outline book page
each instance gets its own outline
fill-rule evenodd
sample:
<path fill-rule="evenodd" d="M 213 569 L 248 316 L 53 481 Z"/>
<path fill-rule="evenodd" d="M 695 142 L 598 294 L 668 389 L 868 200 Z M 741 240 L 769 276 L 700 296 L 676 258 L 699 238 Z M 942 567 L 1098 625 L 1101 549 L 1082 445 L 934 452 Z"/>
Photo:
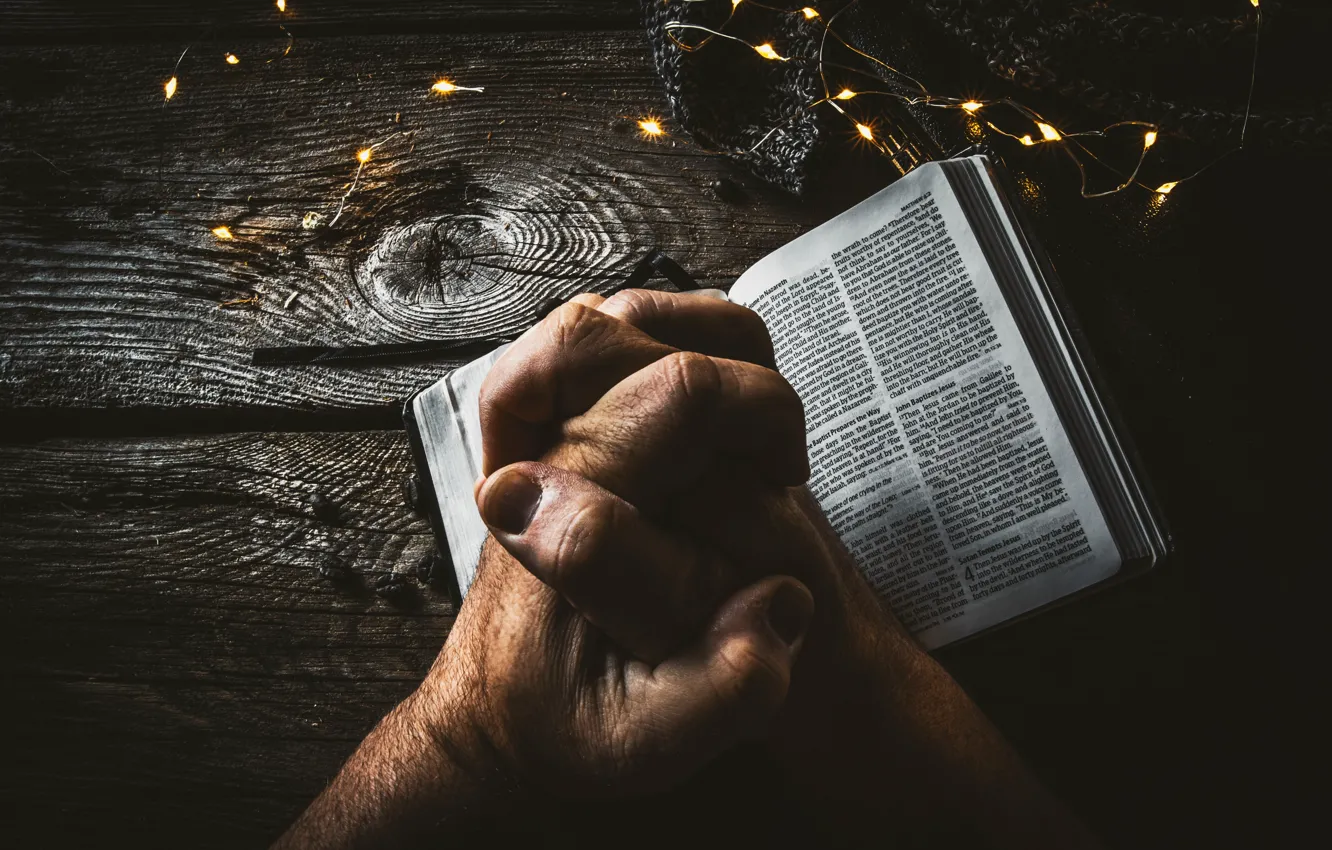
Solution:
<path fill-rule="evenodd" d="M 729 295 L 762 315 L 772 336 L 780 370 L 804 400 L 812 477 L 809 487 L 869 580 L 926 648 L 938 647 L 1044 605 L 1115 574 L 1121 563 L 1117 548 L 1011 313 L 941 167 L 929 163 L 853 209 L 761 260 L 736 282 Z"/>
<path fill-rule="evenodd" d="M 508 346 L 504 345 L 489 354 L 453 371 L 445 378 L 418 394 L 412 402 L 426 461 L 460 592 L 465 597 L 478 565 L 482 547 L 490 531 L 480 517 L 473 495 L 473 486 L 482 469 L 482 447 L 479 417 L 479 394 L 486 375 Z"/>

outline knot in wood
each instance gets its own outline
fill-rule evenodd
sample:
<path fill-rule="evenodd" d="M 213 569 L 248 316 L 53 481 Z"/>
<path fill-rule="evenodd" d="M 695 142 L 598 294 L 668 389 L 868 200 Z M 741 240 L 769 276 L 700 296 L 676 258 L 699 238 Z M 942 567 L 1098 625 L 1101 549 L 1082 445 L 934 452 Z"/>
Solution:
<path fill-rule="evenodd" d="M 360 276 L 380 302 L 417 307 L 446 306 L 479 298 L 499 284 L 505 272 L 504 257 L 512 252 L 514 242 L 499 220 L 483 215 L 463 214 L 433 217 L 386 230 L 363 263 Z"/>

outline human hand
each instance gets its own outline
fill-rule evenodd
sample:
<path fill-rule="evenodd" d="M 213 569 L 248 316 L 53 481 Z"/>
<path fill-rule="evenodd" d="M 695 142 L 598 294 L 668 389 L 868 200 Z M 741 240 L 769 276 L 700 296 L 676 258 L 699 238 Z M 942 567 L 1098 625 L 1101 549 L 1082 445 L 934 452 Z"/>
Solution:
<path fill-rule="evenodd" d="M 521 339 L 492 370 L 481 397 L 486 480 L 478 489 L 478 503 L 496 541 L 621 645 L 648 659 L 685 639 L 725 593 L 767 574 L 795 575 L 812 590 L 817 606 L 785 706 L 768 736 L 793 788 L 815 801 L 843 828 L 894 821 L 904 837 L 966 841 L 978 846 L 1084 846 L 1095 841 L 1032 777 L 968 697 L 881 606 L 808 492 L 797 485 L 808 475 L 801 405 L 773 370 L 771 343 L 756 315 L 735 305 L 659 293 L 626 292 L 613 297 L 581 296 Z M 503 521 L 514 487 L 528 491 L 521 524 Z M 550 488 L 546 482 L 563 479 L 562 469 L 578 473 L 578 486 Z"/>

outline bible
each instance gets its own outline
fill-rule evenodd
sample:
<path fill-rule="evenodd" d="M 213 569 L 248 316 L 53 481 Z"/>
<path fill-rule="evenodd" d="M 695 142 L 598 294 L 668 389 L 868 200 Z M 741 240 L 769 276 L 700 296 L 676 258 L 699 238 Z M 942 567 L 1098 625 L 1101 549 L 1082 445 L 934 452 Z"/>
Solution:
<path fill-rule="evenodd" d="M 984 154 L 923 165 L 870 198 L 770 254 L 743 273 L 729 290 L 729 298 L 758 312 L 769 328 L 779 370 L 804 401 L 811 476 L 808 486 L 868 581 L 927 650 L 948 644 L 1154 566 L 1169 550 L 1171 541 L 1102 388 L 1097 385 L 1050 266 L 1025 228 L 1001 169 Z M 460 600 L 471 582 L 487 532 L 474 504 L 472 487 L 481 467 L 477 394 L 502 348 L 453 372 L 406 402 L 406 421 L 440 547 L 451 555 Z"/>

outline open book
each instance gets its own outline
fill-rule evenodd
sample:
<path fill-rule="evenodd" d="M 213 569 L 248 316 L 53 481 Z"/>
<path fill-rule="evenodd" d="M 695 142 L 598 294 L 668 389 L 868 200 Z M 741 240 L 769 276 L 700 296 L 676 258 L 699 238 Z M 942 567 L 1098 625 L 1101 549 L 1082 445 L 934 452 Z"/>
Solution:
<path fill-rule="evenodd" d="M 857 206 L 772 253 L 742 274 L 728 296 L 763 316 L 772 337 L 779 369 L 804 400 L 812 477 L 808 486 L 868 579 L 926 648 L 935 648 L 1031 612 L 1098 584 L 1148 569 L 1167 552 L 1170 542 L 1120 441 L 1051 289 L 1052 275 L 1025 233 L 991 162 L 982 155 L 926 164 Z M 472 488 L 481 466 L 477 397 L 482 381 L 502 350 L 459 369 L 407 402 L 407 418 L 420 470 L 435 498 L 434 527 L 452 557 L 460 595 L 469 587 L 487 532 L 475 508 Z"/>

